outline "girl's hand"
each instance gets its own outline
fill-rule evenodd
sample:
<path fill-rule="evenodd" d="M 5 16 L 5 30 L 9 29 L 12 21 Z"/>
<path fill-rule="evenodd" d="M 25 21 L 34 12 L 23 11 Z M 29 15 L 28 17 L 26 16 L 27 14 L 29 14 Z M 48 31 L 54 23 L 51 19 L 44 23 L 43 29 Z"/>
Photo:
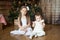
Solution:
<path fill-rule="evenodd" d="M 19 29 L 22 31 L 26 31 L 24 32 L 28 31 L 23 27 Z"/>
<path fill-rule="evenodd" d="M 26 25 L 25 24 L 24 29 L 26 29 L 30 26 Z"/>
<path fill-rule="evenodd" d="M 24 30 L 24 28 L 22 27 L 20 27 L 20 30 Z"/>
<path fill-rule="evenodd" d="M 32 26 L 33 28 L 35 26 L 35 22 L 31 22 L 33 23 Z"/>

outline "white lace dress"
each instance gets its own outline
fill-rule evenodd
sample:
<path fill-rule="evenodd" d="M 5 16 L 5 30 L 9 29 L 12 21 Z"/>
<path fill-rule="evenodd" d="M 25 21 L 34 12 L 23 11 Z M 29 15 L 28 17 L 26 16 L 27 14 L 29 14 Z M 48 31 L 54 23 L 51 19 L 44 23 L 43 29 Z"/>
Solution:
<path fill-rule="evenodd" d="M 32 30 L 31 26 L 30 28 L 29 26 L 27 29 L 27 32 L 23 31 L 19 30 L 21 29 L 11 31 L 10 33 L 13 34 L 17 34 L 21 35 L 22 34 L 26 35 L 30 35 Z M 26 18 L 21 18 L 22 26 L 23 27 L 25 27 L 27 25 L 27 21 Z"/>

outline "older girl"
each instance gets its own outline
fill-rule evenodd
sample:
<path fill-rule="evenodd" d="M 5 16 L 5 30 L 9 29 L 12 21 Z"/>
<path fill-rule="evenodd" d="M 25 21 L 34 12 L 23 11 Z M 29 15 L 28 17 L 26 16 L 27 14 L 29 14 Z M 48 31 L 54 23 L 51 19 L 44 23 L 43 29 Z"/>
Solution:
<path fill-rule="evenodd" d="M 26 6 L 22 6 L 20 9 L 20 13 L 18 17 L 18 25 L 19 29 L 17 30 L 12 31 L 9 33 L 14 34 L 21 34 L 19 35 L 23 34 L 26 35 L 30 35 L 32 30 L 31 28 L 30 21 L 31 23 L 30 18 L 30 17 L 28 13 L 27 14 L 27 10 Z"/>

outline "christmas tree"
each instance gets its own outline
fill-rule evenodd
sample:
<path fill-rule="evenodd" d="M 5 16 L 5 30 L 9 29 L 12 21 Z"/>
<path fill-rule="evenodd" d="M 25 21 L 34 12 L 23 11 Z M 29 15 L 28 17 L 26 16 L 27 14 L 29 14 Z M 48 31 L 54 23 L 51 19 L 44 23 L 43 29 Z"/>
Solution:
<path fill-rule="evenodd" d="M 17 18 L 19 14 L 19 10 L 22 5 L 24 5 L 28 7 L 29 7 L 29 8 L 28 12 L 30 16 L 32 21 L 34 21 L 34 14 L 38 12 L 40 12 L 42 11 L 40 7 L 39 8 L 38 3 L 39 1 L 34 0 L 36 1 L 32 0 L 13 0 L 11 4 L 12 4 L 11 10 L 9 12 L 9 17 L 8 15 L 9 20 L 7 20 L 11 23 L 14 23 L 14 19 L 18 19 Z M 34 3 L 33 4 L 33 2 L 34 2 Z M 41 13 L 41 14 L 42 14 L 43 13 Z"/>

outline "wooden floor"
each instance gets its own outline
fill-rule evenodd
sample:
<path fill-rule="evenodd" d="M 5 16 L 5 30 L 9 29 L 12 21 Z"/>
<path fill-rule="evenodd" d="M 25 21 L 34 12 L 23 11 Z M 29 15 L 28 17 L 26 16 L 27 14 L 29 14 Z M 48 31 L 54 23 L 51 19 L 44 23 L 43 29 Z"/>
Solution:
<path fill-rule="evenodd" d="M 46 31 L 46 35 L 42 37 L 37 37 L 36 39 L 34 36 L 32 40 L 60 40 L 60 25 L 46 25 L 45 30 Z M 13 26 L 9 27 L 5 29 L 1 32 L 0 31 L 1 36 L 0 34 L 0 40 L 31 40 L 27 37 L 22 35 L 23 36 L 19 35 L 12 36 L 8 33 L 12 30 L 13 30 Z"/>

